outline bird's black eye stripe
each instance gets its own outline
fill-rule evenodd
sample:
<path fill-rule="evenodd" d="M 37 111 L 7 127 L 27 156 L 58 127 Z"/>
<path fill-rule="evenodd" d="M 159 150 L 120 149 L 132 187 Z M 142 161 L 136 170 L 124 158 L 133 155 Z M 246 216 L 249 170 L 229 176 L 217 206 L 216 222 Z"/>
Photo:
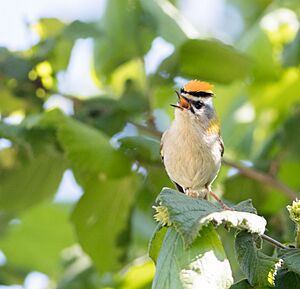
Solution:
<path fill-rule="evenodd" d="M 201 101 L 192 101 L 192 105 L 197 109 L 201 109 L 204 105 L 205 104 Z"/>
<path fill-rule="evenodd" d="M 201 91 L 191 91 L 187 93 L 193 96 L 209 97 L 213 96 L 213 93 L 209 92 Z"/>
<path fill-rule="evenodd" d="M 206 97 L 212 97 L 214 94 L 212 92 L 200 91 L 185 91 L 184 88 L 181 88 L 180 91 L 180 93 L 184 93 L 189 94 L 193 96 Z"/>

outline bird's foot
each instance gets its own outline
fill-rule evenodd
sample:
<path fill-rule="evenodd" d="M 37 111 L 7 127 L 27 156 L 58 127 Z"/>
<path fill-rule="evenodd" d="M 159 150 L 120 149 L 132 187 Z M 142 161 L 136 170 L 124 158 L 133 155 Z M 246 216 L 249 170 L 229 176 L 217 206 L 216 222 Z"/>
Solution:
<path fill-rule="evenodd" d="M 233 209 L 228 206 L 216 195 L 211 191 L 209 191 L 210 195 L 217 201 L 218 201 L 220 205 L 221 205 L 224 210 L 228 210 L 233 211 L 235 210 Z"/>
<path fill-rule="evenodd" d="M 193 198 L 198 198 L 200 197 L 199 192 L 189 189 L 191 188 L 187 188 L 185 189 L 185 193 L 188 197 L 189 196 Z"/>

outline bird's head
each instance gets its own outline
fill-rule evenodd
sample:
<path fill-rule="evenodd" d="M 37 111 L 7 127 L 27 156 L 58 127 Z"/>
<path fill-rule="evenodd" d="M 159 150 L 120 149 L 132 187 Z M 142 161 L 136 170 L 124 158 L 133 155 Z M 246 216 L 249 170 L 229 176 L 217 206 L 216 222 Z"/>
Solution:
<path fill-rule="evenodd" d="M 211 112 L 215 112 L 214 111 L 212 100 L 213 95 L 214 97 L 213 89 L 213 85 L 208 83 L 197 80 L 191 80 L 178 91 L 176 93 L 178 97 L 178 101 L 176 105 L 171 105 L 183 111 L 187 111 L 192 114 L 196 116 L 200 116 L 204 114 L 207 115 Z"/>

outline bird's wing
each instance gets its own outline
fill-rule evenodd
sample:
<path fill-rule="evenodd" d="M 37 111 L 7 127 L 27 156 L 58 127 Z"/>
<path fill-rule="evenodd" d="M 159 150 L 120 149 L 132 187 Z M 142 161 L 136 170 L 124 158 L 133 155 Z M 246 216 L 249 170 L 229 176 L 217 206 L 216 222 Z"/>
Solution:
<path fill-rule="evenodd" d="M 218 141 L 220 145 L 221 158 L 222 156 L 223 158 L 224 152 L 224 143 L 222 137 L 219 135 Z"/>
<path fill-rule="evenodd" d="M 160 154 L 162 162 L 164 163 L 164 153 L 163 146 L 164 140 L 168 131 L 165 131 L 162 136 L 160 144 Z M 184 189 L 177 183 L 171 179 L 171 180 L 176 187 L 178 191 L 184 193 Z"/>
<path fill-rule="evenodd" d="M 160 147 L 160 156 L 163 163 L 164 160 L 164 156 L 163 145 L 164 139 L 167 133 L 167 131 L 165 131 L 162 136 L 161 138 Z"/>

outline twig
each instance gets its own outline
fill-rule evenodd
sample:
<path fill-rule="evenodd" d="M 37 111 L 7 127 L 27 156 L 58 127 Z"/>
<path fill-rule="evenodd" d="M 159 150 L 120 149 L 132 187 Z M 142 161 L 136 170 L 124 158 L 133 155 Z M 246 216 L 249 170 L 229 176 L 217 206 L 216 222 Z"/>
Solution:
<path fill-rule="evenodd" d="M 283 244 L 267 235 L 263 234 L 262 236 L 261 234 L 261 238 L 275 246 L 280 248 L 283 249 L 287 249 L 289 248 L 283 245 Z"/>
<path fill-rule="evenodd" d="M 234 162 L 224 159 L 223 158 L 223 163 L 228 166 L 238 169 L 241 174 L 253 179 L 259 182 L 279 190 L 285 194 L 288 197 L 293 200 L 300 196 L 286 185 L 282 183 L 278 180 L 272 176 L 260 171 L 256 170 L 252 168 L 243 166 Z"/>

